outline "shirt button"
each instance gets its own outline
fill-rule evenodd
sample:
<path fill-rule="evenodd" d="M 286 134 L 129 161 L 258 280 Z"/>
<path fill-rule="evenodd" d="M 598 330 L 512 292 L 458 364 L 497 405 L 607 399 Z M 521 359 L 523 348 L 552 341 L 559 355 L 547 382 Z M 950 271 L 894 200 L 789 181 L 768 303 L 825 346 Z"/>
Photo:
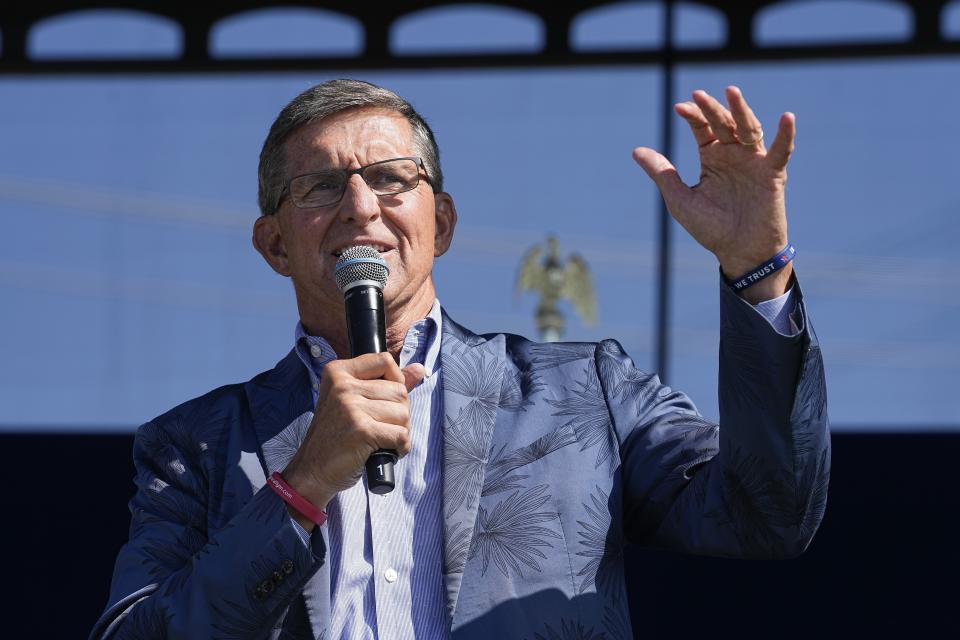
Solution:
<path fill-rule="evenodd" d="M 319 388 L 319 383 L 317 382 L 313 382 L 312 385 L 313 390 L 317 391 Z"/>
<path fill-rule="evenodd" d="M 392 569 L 387 569 L 384 573 L 384 577 L 388 583 L 392 583 L 396 581 L 398 577 L 397 571 L 391 568 Z"/>
<path fill-rule="evenodd" d="M 312 345 L 310 348 L 311 355 L 315 358 L 319 358 L 322 354 L 322 350 L 320 346 L 316 345 Z"/>

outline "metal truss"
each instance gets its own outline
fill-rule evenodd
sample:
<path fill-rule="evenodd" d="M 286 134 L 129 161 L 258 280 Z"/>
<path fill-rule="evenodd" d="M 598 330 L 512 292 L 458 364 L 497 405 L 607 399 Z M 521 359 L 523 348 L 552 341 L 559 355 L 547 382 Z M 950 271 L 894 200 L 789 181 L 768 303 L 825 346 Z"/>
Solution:
<path fill-rule="evenodd" d="M 572 21 L 583 12 L 616 2 L 573 0 L 564 3 L 523 0 L 496 1 L 488 6 L 517 9 L 539 18 L 544 26 L 545 44 L 538 52 L 448 53 L 424 55 L 398 55 L 390 52 L 389 37 L 392 26 L 403 17 L 422 10 L 462 4 L 443 0 L 417 0 L 377 4 L 374 11 L 368 3 L 339 0 L 308 2 L 288 2 L 265 0 L 240 0 L 229 3 L 159 3 L 154 0 L 37 0 L 5 8 L 0 14 L 0 30 L 3 36 L 0 74 L 131 73 L 215 73 L 341 69 L 413 70 L 447 68 L 564 67 L 599 65 L 655 65 L 667 62 L 712 64 L 742 61 L 827 59 L 926 55 L 960 53 L 960 40 L 946 40 L 941 36 L 940 19 L 948 0 L 897 0 L 912 13 L 914 29 L 910 38 L 897 42 L 856 42 L 766 47 L 755 44 L 754 29 L 756 15 L 777 0 L 745 0 L 738 2 L 699 0 L 695 3 L 718 10 L 727 18 L 727 41 L 719 47 L 676 49 L 667 37 L 664 46 L 653 49 L 629 49 L 605 51 L 577 51 L 571 47 L 570 36 Z M 256 9 L 291 6 L 322 9 L 353 17 L 365 31 L 365 49 L 357 56 L 337 56 L 217 58 L 210 55 L 210 33 L 216 23 L 225 18 Z M 26 47 L 30 29 L 48 17 L 89 9 L 122 9 L 139 11 L 167 18 L 179 25 L 183 34 L 182 54 L 171 59 L 112 57 L 31 60 Z M 663 1 L 668 8 L 678 3 L 673 0 Z"/>

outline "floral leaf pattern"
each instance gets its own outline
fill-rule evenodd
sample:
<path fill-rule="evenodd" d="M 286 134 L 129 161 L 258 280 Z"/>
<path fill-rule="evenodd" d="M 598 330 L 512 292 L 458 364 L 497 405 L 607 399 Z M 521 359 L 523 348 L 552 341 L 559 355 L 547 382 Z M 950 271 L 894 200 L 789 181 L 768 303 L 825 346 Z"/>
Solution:
<path fill-rule="evenodd" d="M 786 556 L 784 542 L 773 527 L 789 527 L 795 519 L 795 514 L 791 512 L 792 495 L 785 495 L 787 487 L 793 486 L 788 478 L 783 478 L 783 471 L 769 469 L 763 458 L 744 451 L 741 447 L 733 446 L 725 453 L 726 463 L 722 470 L 722 483 L 726 506 L 725 510 L 713 509 L 705 515 L 714 519 L 722 526 L 730 527 L 737 539 L 742 550 L 764 551 L 767 555 Z"/>
<path fill-rule="evenodd" d="M 294 421 L 268 441 L 264 442 L 261 447 L 268 474 L 284 469 L 299 449 L 308 432 L 314 415 L 311 410 L 298 416 Z"/>
<path fill-rule="evenodd" d="M 595 633 L 593 628 L 586 628 L 580 620 L 568 620 L 561 617 L 559 630 L 554 630 L 549 623 L 544 623 L 543 630 L 534 634 L 533 640 L 607 640 L 605 633 L 601 632 Z"/>
<path fill-rule="evenodd" d="M 214 640 L 239 640 L 254 637 L 263 637 L 267 629 L 271 627 L 277 618 L 286 614 L 286 608 L 275 610 L 277 602 L 276 595 L 257 600 L 250 589 L 244 589 L 244 602 L 236 602 L 226 598 L 214 601 L 210 604 L 216 613 L 212 627 L 218 632 L 213 635 Z M 265 557 L 255 558 L 249 563 L 253 585 L 270 580 L 276 568 L 272 563 L 275 557 L 289 557 L 294 554 L 275 539 L 273 543 L 274 556 L 269 560 Z"/>
<path fill-rule="evenodd" d="M 655 374 L 644 372 L 634 367 L 619 344 L 611 340 L 606 340 L 599 344 L 600 357 L 597 362 L 601 379 L 614 381 L 614 385 L 610 392 L 613 397 L 622 402 L 631 402 L 638 409 L 646 404 L 656 395 L 664 392 L 666 388 L 659 384 L 658 378 Z"/>
<path fill-rule="evenodd" d="M 161 580 L 169 574 L 189 564 L 190 560 L 208 542 L 204 536 L 192 528 L 184 528 L 177 532 L 176 543 L 171 545 L 168 539 L 159 540 L 151 538 L 145 541 L 142 548 L 144 557 L 142 561 L 150 577 L 157 581 Z"/>
<path fill-rule="evenodd" d="M 575 554 L 588 559 L 587 564 L 576 574 L 583 578 L 578 591 L 582 594 L 595 585 L 599 593 L 608 596 L 621 593 L 624 588 L 623 561 L 624 563 L 622 535 L 619 527 L 611 527 L 611 517 L 608 494 L 598 485 L 590 496 L 590 503 L 581 505 L 588 519 L 576 521 L 581 527 L 578 533 L 578 545 L 583 548 Z"/>
<path fill-rule="evenodd" d="M 581 528 L 577 533 L 579 546 L 583 548 L 575 554 L 589 560 L 576 574 L 584 579 L 580 584 L 579 593 L 586 593 L 594 584 L 601 595 L 612 596 L 624 590 L 623 563 L 623 538 L 619 527 L 611 527 L 612 517 L 610 513 L 609 496 L 601 487 L 596 487 L 590 495 L 590 504 L 584 504 L 583 509 L 587 516 L 587 520 L 576 520 Z"/>
<path fill-rule="evenodd" d="M 514 469 L 501 466 L 499 470 L 495 469 L 499 460 L 503 459 L 503 452 L 506 446 L 502 446 L 498 452 L 491 459 L 491 473 L 485 475 L 484 483 L 481 492 L 481 496 L 493 495 L 507 491 L 524 488 L 527 485 L 523 482 L 530 476 L 523 474 L 512 473 Z"/>
<path fill-rule="evenodd" d="M 798 382 L 796 394 L 797 402 L 793 412 L 792 421 L 795 425 L 805 425 L 816 424 L 826 419 L 827 405 L 827 395 L 826 384 L 824 376 L 814 374 L 823 370 L 822 354 L 819 347 L 811 347 L 806 354 L 803 364 L 803 371 Z"/>
<path fill-rule="evenodd" d="M 445 456 L 444 461 L 444 481 L 445 515 L 448 517 L 463 505 L 472 508 L 474 499 L 479 493 L 488 454 L 486 440 L 479 424 L 470 420 L 470 414 L 462 410 L 456 419 L 446 417 L 447 428 L 444 435 Z"/>
<path fill-rule="evenodd" d="M 811 539 L 825 514 L 830 473 L 830 450 L 823 450 L 820 455 L 817 464 L 807 464 L 803 466 L 804 471 L 795 491 L 796 502 L 798 505 L 799 513 L 796 519 L 803 539 Z"/>
<path fill-rule="evenodd" d="M 577 441 L 576 435 L 570 427 L 566 425 L 541 437 L 529 445 L 516 449 L 507 455 L 503 455 L 503 447 L 491 460 L 482 491 L 482 495 L 486 496 L 522 487 L 522 481 L 529 476 L 513 474 L 513 472 L 550 454 Z"/>
<path fill-rule="evenodd" d="M 571 419 L 563 426 L 572 428 L 581 443 L 581 452 L 597 445 L 598 449 L 594 463 L 596 468 L 613 458 L 614 454 L 610 431 L 610 418 L 607 405 L 601 392 L 597 379 L 588 368 L 583 377 L 587 381 L 577 380 L 578 388 L 570 392 L 564 386 L 564 391 L 569 394 L 565 399 L 546 401 L 557 410 L 552 415 L 559 417 L 568 417 Z M 611 473 L 616 468 L 611 464 Z"/>
<path fill-rule="evenodd" d="M 463 573 L 468 557 L 472 532 L 469 528 L 463 527 L 462 522 L 457 522 L 450 527 L 446 534 L 448 547 L 450 550 L 446 557 L 447 564 L 444 568 L 443 574 Z"/>
<path fill-rule="evenodd" d="M 556 520 L 558 516 L 554 511 L 536 511 L 551 499 L 551 495 L 543 495 L 548 485 L 540 485 L 526 491 L 516 491 L 505 500 L 499 503 L 488 513 L 481 505 L 479 509 L 478 529 L 473 537 L 470 554 L 470 558 L 479 557 L 481 562 L 481 575 L 485 575 L 492 562 L 505 578 L 512 572 L 522 577 L 524 567 L 537 572 L 542 571 L 538 558 L 544 561 L 547 557 L 539 548 L 552 548 L 549 538 L 560 539 L 562 535 L 551 529 L 537 525 Z"/>
<path fill-rule="evenodd" d="M 529 350 L 533 361 L 532 366 L 539 370 L 545 370 L 549 369 L 592 357 L 594 352 L 594 345 L 590 344 L 557 343 L 530 344 Z"/>
<path fill-rule="evenodd" d="M 259 612 L 263 605 L 251 597 L 241 603 L 226 599 L 212 603 L 215 622 L 211 625 L 217 633 L 213 636 L 215 640 L 240 640 L 255 637 L 263 637 L 264 631 L 259 623 L 263 614 L 251 615 L 251 612 Z"/>
<path fill-rule="evenodd" d="M 482 352 L 477 354 L 475 349 L 464 349 L 460 366 L 443 368 L 443 384 L 445 392 L 451 392 L 468 399 L 464 409 L 466 422 L 472 426 L 492 420 L 495 416 L 499 402 L 502 372 L 499 367 L 494 366 L 493 358 Z"/>
<path fill-rule="evenodd" d="M 513 412 L 522 412 L 534 404 L 533 396 L 541 391 L 546 386 L 535 369 L 529 366 L 522 369 L 510 366 L 504 373 L 500 396 L 500 408 Z"/>
<path fill-rule="evenodd" d="M 629 615 L 629 608 L 626 602 L 626 597 L 622 594 L 612 596 L 610 604 L 604 606 L 603 619 L 603 624 L 608 640 L 632 640 L 633 638 L 631 623 Z"/>
<path fill-rule="evenodd" d="M 716 423 L 697 414 L 687 413 L 669 416 L 661 421 L 662 424 L 674 427 L 679 427 L 684 429 L 683 439 L 687 441 L 700 442 L 706 439 L 711 439 L 716 437 L 719 432 L 719 427 Z"/>

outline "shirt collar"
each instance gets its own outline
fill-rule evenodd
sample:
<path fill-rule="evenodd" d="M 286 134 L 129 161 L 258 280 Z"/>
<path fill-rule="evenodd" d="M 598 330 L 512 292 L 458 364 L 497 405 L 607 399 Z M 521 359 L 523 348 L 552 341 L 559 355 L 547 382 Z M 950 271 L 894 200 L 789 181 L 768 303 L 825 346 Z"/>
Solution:
<path fill-rule="evenodd" d="M 427 377 L 432 376 L 436 371 L 440 348 L 440 337 L 442 333 L 442 315 L 439 300 L 435 299 L 430 311 L 426 317 L 414 323 L 406 333 L 400 355 L 400 368 L 412 363 L 420 363 L 424 365 Z M 336 359 L 336 353 L 324 337 L 309 335 L 299 320 L 295 330 L 295 348 L 298 356 L 310 374 L 312 383 L 316 386 L 323 368 L 329 361 Z"/>
<path fill-rule="evenodd" d="M 423 364 L 428 378 L 434 374 L 440 351 L 440 340 L 442 325 L 442 315 L 439 300 L 435 298 L 434 302 L 427 316 L 413 324 L 406 334 L 400 356 L 400 364 L 401 368 L 408 364 L 418 362 Z"/>

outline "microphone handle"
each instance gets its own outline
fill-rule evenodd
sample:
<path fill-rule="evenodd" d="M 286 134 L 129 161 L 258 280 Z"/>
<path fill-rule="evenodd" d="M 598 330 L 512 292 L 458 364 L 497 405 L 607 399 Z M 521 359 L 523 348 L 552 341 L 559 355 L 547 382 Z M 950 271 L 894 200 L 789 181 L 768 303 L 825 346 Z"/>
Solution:
<path fill-rule="evenodd" d="M 378 353 L 387 351 L 386 343 L 384 310 L 382 289 L 374 285 L 361 284 L 348 289 L 344 294 L 348 334 L 352 357 L 370 353 Z M 365 465 L 368 488 L 372 493 L 380 495 L 391 492 L 395 487 L 394 465 L 398 457 L 394 450 L 380 449 L 370 455 Z"/>

